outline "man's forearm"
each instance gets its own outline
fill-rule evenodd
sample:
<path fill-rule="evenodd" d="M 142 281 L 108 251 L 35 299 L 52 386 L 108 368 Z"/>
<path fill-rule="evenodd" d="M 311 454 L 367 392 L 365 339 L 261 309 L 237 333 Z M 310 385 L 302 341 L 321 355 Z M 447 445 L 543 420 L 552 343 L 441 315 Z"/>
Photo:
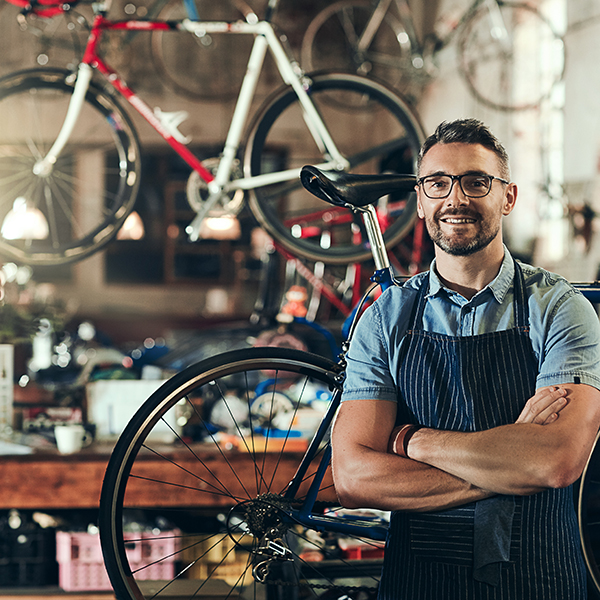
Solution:
<path fill-rule="evenodd" d="M 465 433 L 423 429 L 416 432 L 409 442 L 408 455 L 413 459 L 438 468 L 480 487 L 502 494 L 529 495 L 548 488 L 563 487 L 573 482 L 580 474 L 584 464 L 581 460 L 586 451 L 580 452 L 573 448 L 574 443 L 567 447 L 559 443 L 560 435 L 553 436 L 552 428 L 531 424 L 514 424 L 480 432 Z"/>
<path fill-rule="evenodd" d="M 553 487 L 547 476 L 545 468 L 541 473 L 540 465 L 533 455 L 539 449 L 529 447 L 530 428 L 541 427 L 534 425 L 510 425 L 483 432 L 461 432 L 421 429 L 411 438 L 408 448 L 408 454 L 412 459 L 437 468 L 480 487 L 485 487 L 497 493 L 525 495 L 536 493 L 549 487 Z"/>
<path fill-rule="evenodd" d="M 560 417 L 545 425 L 523 421 L 482 431 L 466 433 L 428 429 L 421 429 L 412 436 L 408 444 L 408 457 L 438 468 L 482 488 L 503 494 L 527 495 L 549 488 L 564 487 L 572 483 L 580 476 L 591 450 L 600 423 L 600 391 L 584 384 L 563 386 L 567 393 L 567 403 L 560 411 Z"/>
<path fill-rule="evenodd" d="M 423 512 L 450 508 L 492 496 L 493 493 L 479 488 L 455 476 L 428 465 L 411 460 L 365 448 L 359 456 L 346 462 L 334 450 L 333 463 L 333 472 L 336 491 L 342 504 L 349 508 L 368 507 L 383 510 L 399 510 Z"/>

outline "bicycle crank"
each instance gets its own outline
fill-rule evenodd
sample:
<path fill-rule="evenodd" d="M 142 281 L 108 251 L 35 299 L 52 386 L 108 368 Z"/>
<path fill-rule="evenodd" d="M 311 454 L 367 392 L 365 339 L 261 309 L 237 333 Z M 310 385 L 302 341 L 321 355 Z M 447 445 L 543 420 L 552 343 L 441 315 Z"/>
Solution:
<path fill-rule="evenodd" d="M 239 213 L 243 205 L 244 195 L 244 191 L 239 189 L 228 193 L 223 193 L 215 205 L 210 208 L 206 217 L 211 218 L 234 217 Z M 190 206 L 195 212 L 200 213 L 204 209 L 204 205 L 209 196 L 209 191 L 206 183 L 195 170 L 193 171 L 188 180 L 186 190 L 187 199 Z M 202 161 L 202 165 L 215 176 L 220 160 L 221 159 L 215 157 Z M 234 163 L 229 179 L 239 179 L 243 176 L 238 159 Z"/>

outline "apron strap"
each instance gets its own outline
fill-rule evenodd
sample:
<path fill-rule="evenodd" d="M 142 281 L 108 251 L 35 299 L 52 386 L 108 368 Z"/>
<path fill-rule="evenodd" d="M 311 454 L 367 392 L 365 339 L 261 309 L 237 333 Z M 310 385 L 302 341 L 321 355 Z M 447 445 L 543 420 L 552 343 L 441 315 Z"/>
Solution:
<path fill-rule="evenodd" d="M 527 299 L 525 292 L 525 283 L 522 269 L 518 262 L 513 257 L 513 262 L 515 271 L 514 282 L 514 305 L 516 326 L 520 328 L 525 328 L 529 331 L 529 311 Z"/>

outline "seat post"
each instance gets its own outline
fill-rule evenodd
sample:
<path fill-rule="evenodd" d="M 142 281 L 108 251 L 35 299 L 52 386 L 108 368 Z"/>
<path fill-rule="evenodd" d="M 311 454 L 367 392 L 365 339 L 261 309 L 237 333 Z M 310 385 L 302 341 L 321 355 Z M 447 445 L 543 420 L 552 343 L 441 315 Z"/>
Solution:
<path fill-rule="evenodd" d="M 377 270 L 388 269 L 390 266 L 389 258 L 387 253 L 383 236 L 377 217 L 376 208 L 372 205 L 368 205 L 359 209 L 362 215 L 374 260 L 375 266 Z"/>

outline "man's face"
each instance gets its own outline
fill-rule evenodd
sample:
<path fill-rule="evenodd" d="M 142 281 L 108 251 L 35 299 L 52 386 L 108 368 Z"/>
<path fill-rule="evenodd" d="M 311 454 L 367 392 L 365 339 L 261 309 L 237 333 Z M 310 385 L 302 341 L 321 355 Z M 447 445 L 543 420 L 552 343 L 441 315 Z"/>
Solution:
<path fill-rule="evenodd" d="M 421 186 L 417 186 L 418 206 L 418 215 L 425 220 L 428 232 L 434 243 L 442 250 L 451 255 L 462 256 L 470 255 L 486 247 L 493 242 L 502 244 L 501 225 L 502 216 L 511 213 L 516 200 L 516 186 L 512 184 L 507 185 L 497 180 L 493 180 L 489 194 L 481 198 L 472 198 L 465 195 L 461 189 L 459 182 L 455 180 L 449 197 L 441 199 L 433 199 L 426 196 Z M 485 174 L 503 178 L 498 158 L 494 152 L 478 144 L 451 143 L 453 144 L 438 144 L 432 147 L 423 158 L 419 174 L 421 178 L 431 175 L 461 175 L 467 173 Z"/>

